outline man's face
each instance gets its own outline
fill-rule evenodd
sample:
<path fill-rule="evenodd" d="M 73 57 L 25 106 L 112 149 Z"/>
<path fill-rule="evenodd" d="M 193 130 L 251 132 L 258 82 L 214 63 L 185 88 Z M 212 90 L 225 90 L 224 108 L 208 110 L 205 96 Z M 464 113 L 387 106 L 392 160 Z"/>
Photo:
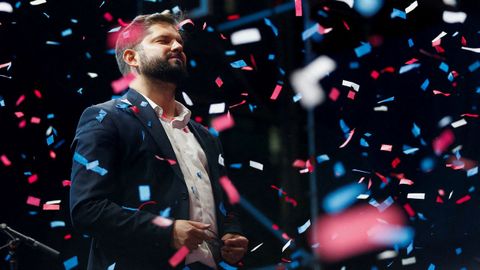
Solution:
<path fill-rule="evenodd" d="M 153 24 L 149 29 L 149 33 L 138 46 L 139 66 L 139 74 L 152 78 L 161 80 L 166 82 L 170 82 L 178 85 L 181 81 L 185 79 L 187 75 L 186 62 L 186 56 L 183 50 L 183 40 L 182 38 L 174 26 L 166 23 Z"/>

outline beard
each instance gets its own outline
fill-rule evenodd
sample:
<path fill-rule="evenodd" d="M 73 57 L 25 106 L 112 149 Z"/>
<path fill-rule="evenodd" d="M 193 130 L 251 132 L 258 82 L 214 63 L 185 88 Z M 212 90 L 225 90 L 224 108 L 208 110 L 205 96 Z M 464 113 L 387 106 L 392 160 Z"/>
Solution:
<path fill-rule="evenodd" d="M 152 58 L 154 57 L 148 58 L 141 49 L 140 54 L 140 62 L 139 73 L 147 77 L 160 80 L 166 82 L 173 83 L 178 86 L 187 78 L 188 74 L 184 61 L 174 60 L 182 63 L 180 64 L 176 63 L 172 64 L 168 61 L 173 54 L 169 53 L 163 58 L 162 57 Z"/>

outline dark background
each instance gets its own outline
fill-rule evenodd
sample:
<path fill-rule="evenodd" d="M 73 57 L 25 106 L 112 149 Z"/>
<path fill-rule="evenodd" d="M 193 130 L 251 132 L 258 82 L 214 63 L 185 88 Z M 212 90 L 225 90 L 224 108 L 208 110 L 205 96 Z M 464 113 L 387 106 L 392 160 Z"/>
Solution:
<path fill-rule="evenodd" d="M 318 22 L 325 27 L 333 27 L 333 32 L 312 38 L 314 55 L 327 55 L 336 61 L 337 69 L 320 82 L 328 95 L 335 86 L 341 93 L 337 101 L 329 99 L 315 109 L 316 156 L 327 153 L 331 160 L 316 166 L 320 198 L 337 187 L 357 181 L 363 176 L 371 180 L 370 197 L 380 202 L 391 196 L 399 206 L 409 203 L 417 214 L 408 221 L 416 231 L 412 253 L 401 248 L 397 257 L 387 260 L 376 260 L 376 252 L 325 266 L 332 269 L 359 269 L 390 268 L 427 269 L 431 263 L 440 269 L 479 268 L 478 245 L 480 224 L 478 174 L 468 178 L 464 170 L 453 170 L 444 165 L 453 148 L 462 146 L 457 155 L 476 161 L 479 157 L 478 109 L 480 80 L 478 70 L 472 72 L 467 68 L 479 58 L 477 53 L 461 50 L 463 36 L 467 47 L 479 48 L 479 1 L 458 1 L 457 7 L 446 6 L 442 1 L 419 1 L 419 6 L 404 19 L 390 18 L 393 7 L 402 10 L 414 1 L 390 0 L 374 17 L 366 18 L 340 1 L 310 1 L 312 23 Z M 107 45 L 107 32 L 118 25 L 118 19 L 129 22 L 136 14 L 157 12 L 177 5 L 188 12 L 202 1 L 71 1 L 50 0 L 35 7 L 27 1 L 10 2 L 15 7 L 13 13 L 0 12 L 0 64 L 12 61 L 12 67 L 0 69 L 0 81 L 0 95 L 6 103 L 0 110 L 0 154 L 9 157 L 12 166 L 0 165 L 0 221 L 63 252 L 59 263 L 23 245 L 19 251 L 20 269 L 63 269 L 63 260 L 78 256 L 79 269 L 84 269 L 88 256 L 88 238 L 75 232 L 68 219 L 68 187 L 62 187 L 62 181 L 69 179 L 72 153 L 69 148 L 79 116 L 85 107 L 112 98 L 111 82 L 120 77 L 111 49 Z M 229 107 L 244 100 L 245 104 L 229 109 L 237 125 L 221 134 L 227 165 L 242 163 L 241 169 L 230 168 L 230 177 L 242 195 L 297 242 L 298 247 L 308 248 L 304 234 L 298 235 L 297 228 L 309 219 L 308 176 L 291 165 L 297 159 L 308 160 L 305 110 L 293 99 L 295 93 L 289 83 L 289 74 L 304 65 L 303 21 L 292 9 L 267 16 L 278 29 L 278 37 L 262 19 L 219 32 L 218 28 L 232 15 L 245 16 L 293 2 L 280 0 L 234 1 L 210 0 L 207 14 L 196 19 L 185 48 L 188 58 L 197 64 L 189 66 L 190 78 L 179 90 L 187 92 L 194 104 L 190 109 L 208 127 L 212 116 L 207 113 L 210 103 L 226 102 Z M 248 268 L 279 264 L 289 260 L 293 251 L 281 252 L 283 244 L 254 218 L 243 211 L 243 223 L 252 248 L 263 242 L 262 247 L 248 255 L 245 262 Z M 257 27 L 263 36 L 260 42 L 233 47 L 229 40 L 230 33 L 250 27 Z M 435 155 L 431 142 L 447 128 L 455 133 L 455 141 L 444 154 Z M 48 211 L 26 204 L 27 196 L 39 197 L 42 204 L 50 200 L 61 200 L 61 211 Z M 464 24 L 447 24 L 442 21 L 442 10 L 463 11 L 469 14 Z M 440 127 L 439 120 L 449 116 L 452 122 L 461 119 L 466 112 L 468 125 L 454 129 L 450 126 Z M 340 123 L 341 118 L 355 133 L 347 147 L 338 149 L 345 139 Z M 354 100 L 346 98 L 350 89 L 342 85 L 342 80 L 354 81 L 361 86 Z M 353 50 L 368 40 L 373 44 L 372 52 L 359 59 Z M 399 68 L 412 58 L 417 58 L 421 67 L 400 75 Z M 439 68 L 442 61 L 459 74 L 451 83 Z M 431 41 L 442 31 L 449 33 L 442 40 L 442 53 L 431 46 Z M 233 69 L 230 63 L 242 59 L 253 68 L 252 72 Z M 377 102 L 393 96 L 395 101 L 385 104 L 389 112 L 376 112 Z M 416 184 L 401 187 L 394 175 L 402 173 Z M 347 172 L 341 177 L 335 177 L 333 165 L 340 161 Z M 284 85 L 279 98 L 273 102 L 269 97 L 278 83 Z M 409 200 L 406 194 L 413 192 L 426 193 L 425 200 Z M 282 188 L 298 205 L 287 202 L 272 185 Z M 55 129 L 54 144 L 46 145 L 48 127 Z M 6 250 L 0 250 L 0 269 L 7 269 Z M 427 172 L 420 165 L 427 157 L 433 161 L 434 167 Z M 264 164 L 263 172 L 249 167 L 250 159 Z M 420 148 L 413 155 L 402 153 L 404 145 Z M 402 267 L 402 258 L 416 257 L 417 263 Z M 414 123 L 421 128 L 421 134 L 417 139 L 410 132 Z M 66 221 L 66 227 L 50 228 L 50 221 Z M 388 177 L 389 185 L 382 185 L 375 171 Z M 393 152 L 379 151 L 382 144 L 392 144 Z M 468 194 L 472 199 L 460 205 L 454 202 Z M 38 182 L 28 184 L 29 174 L 38 174 Z M 425 92 L 420 87 L 427 77 L 431 83 Z M 220 89 L 214 82 L 219 75 L 225 83 Z M 433 89 L 452 94 L 448 97 L 433 94 Z M 440 189 L 444 190 L 443 203 L 436 202 Z M 376 81 L 370 75 L 373 69 L 381 73 Z M 40 124 L 29 123 L 32 116 L 41 118 Z M 402 162 L 393 169 L 391 163 L 397 157 Z M 360 145 L 362 137 L 369 143 L 368 148 Z M 17 127 L 22 120 L 28 121 L 25 128 Z M 66 29 L 71 29 L 72 35 L 61 36 Z M 110 21 L 103 16 L 108 12 L 114 18 Z M 17 106 L 16 102 L 22 95 L 26 99 Z M 35 88 L 42 93 L 41 99 L 34 94 Z M 91 78 L 87 72 L 97 73 L 99 77 Z M 201 29 L 205 22 L 212 31 Z M 24 112 L 24 117 L 16 117 L 15 112 Z M 224 54 L 235 49 L 234 57 Z M 409 48 L 408 39 L 413 39 L 414 46 Z M 56 41 L 59 45 L 49 45 L 46 41 Z M 1 235 L 1 244 L 8 239 Z M 391 66 L 394 72 L 384 71 Z M 51 150 L 57 155 L 50 158 Z M 270 53 L 276 57 L 269 61 Z"/>

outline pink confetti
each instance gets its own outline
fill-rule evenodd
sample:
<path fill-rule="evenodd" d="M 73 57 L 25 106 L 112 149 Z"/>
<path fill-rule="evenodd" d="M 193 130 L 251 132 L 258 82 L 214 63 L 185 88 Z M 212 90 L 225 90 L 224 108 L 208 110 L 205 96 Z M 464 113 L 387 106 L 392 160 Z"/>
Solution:
<path fill-rule="evenodd" d="M 330 92 L 329 94 L 329 98 L 333 101 L 336 101 L 340 95 L 340 91 L 337 88 L 333 87 Z"/>
<path fill-rule="evenodd" d="M 167 161 L 170 165 L 175 165 L 177 162 L 175 160 L 171 159 L 163 158 L 156 155 L 155 156 L 156 158 L 163 161 Z"/>
<path fill-rule="evenodd" d="M 381 149 L 379 150 L 384 151 L 391 152 L 392 150 L 392 145 L 382 144 L 381 147 Z"/>
<path fill-rule="evenodd" d="M 375 208 L 368 205 L 364 205 L 349 209 L 339 214 L 320 217 L 317 223 L 312 229 L 317 231 L 315 240 L 310 233 L 310 243 L 320 244 L 315 250 L 322 259 L 330 262 L 337 261 L 359 254 L 375 250 L 383 246 L 388 246 L 388 242 L 382 242 L 376 241 L 376 238 L 386 235 L 394 228 L 403 225 L 405 221 L 402 212 L 398 207 L 392 206 L 384 212 L 380 212 Z"/>
<path fill-rule="evenodd" d="M 469 195 L 467 195 L 461 198 L 456 201 L 456 204 L 461 204 L 465 202 L 470 200 L 471 198 L 471 196 Z"/>
<path fill-rule="evenodd" d="M 388 181 L 386 177 L 381 174 L 377 172 L 374 173 L 378 176 L 376 177 L 379 177 L 383 183 L 388 184 Z"/>
<path fill-rule="evenodd" d="M 439 95 L 448 96 L 446 97 L 450 96 L 450 93 L 445 93 L 438 90 L 433 90 L 434 95 Z"/>
<path fill-rule="evenodd" d="M 434 150 L 437 155 L 439 155 L 445 151 L 446 151 L 449 146 L 454 142 L 455 138 L 454 133 L 449 129 L 445 129 L 439 136 L 433 140 L 432 145 Z"/>
<path fill-rule="evenodd" d="M 353 136 L 355 131 L 355 129 L 352 129 L 350 132 L 348 137 L 345 142 L 341 145 L 340 146 L 339 148 L 343 148 L 344 147 L 349 143 Z"/>
<path fill-rule="evenodd" d="M 411 180 L 407 179 L 401 179 L 399 184 L 412 185 L 415 183 Z"/>
<path fill-rule="evenodd" d="M 24 113 L 22 112 L 15 112 L 16 117 L 19 118 L 23 117 L 24 115 Z"/>
<path fill-rule="evenodd" d="M 28 180 L 29 184 L 31 184 L 37 181 L 38 179 L 38 175 L 36 174 L 34 174 L 30 176 L 29 175 Z"/>
<path fill-rule="evenodd" d="M 300 17 L 298 16 L 302 16 L 302 1 L 300 0 L 295 0 L 295 16 Z"/>
<path fill-rule="evenodd" d="M 127 89 L 130 83 L 134 78 L 135 80 L 135 75 L 132 73 L 130 73 L 114 81 L 112 81 L 111 86 L 115 94 L 118 94 Z"/>
<path fill-rule="evenodd" d="M 11 162 L 6 155 L 2 155 L 1 154 L 0 159 L 4 165 L 5 166 L 11 166 Z"/>
<path fill-rule="evenodd" d="M 233 184 L 227 176 L 222 176 L 219 181 L 221 185 L 227 194 L 230 204 L 234 204 L 239 202 L 240 200 L 240 196 Z"/>
<path fill-rule="evenodd" d="M 400 162 L 400 160 L 398 157 L 394 159 L 391 164 L 392 168 L 396 168 Z"/>
<path fill-rule="evenodd" d="M 302 160 L 298 159 L 294 161 L 292 165 L 293 167 L 298 168 L 305 168 L 306 164 L 306 162 Z"/>
<path fill-rule="evenodd" d="M 19 126 L 18 124 L 19 128 L 24 128 L 26 125 L 26 120 L 22 120 L 19 124 Z"/>
<path fill-rule="evenodd" d="M 356 93 L 357 92 L 353 91 L 350 90 L 347 96 L 348 98 L 354 100 L 355 98 Z"/>
<path fill-rule="evenodd" d="M 39 124 L 41 121 L 41 119 L 37 117 L 31 117 L 30 122 L 33 124 Z"/>
<path fill-rule="evenodd" d="M 60 205 L 56 204 L 44 204 L 43 206 L 43 210 L 60 210 Z"/>
<path fill-rule="evenodd" d="M 71 186 L 71 181 L 69 180 L 63 180 L 62 183 L 63 188 L 64 187 L 69 186 Z"/>
<path fill-rule="evenodd" d="M 443 203 L 443 199 L 439 196 L 437 194 L 436 202 L 439 203 Z"/>
<path fill-rule="evenodd" d="M 182 246 L 169 260 L 169 264 L 173 267 L 175 267 L 184 260 L 187 255 L 188 255 L 190 251 L 189 250 L 186 246 Z"/>
<path fill-rule="evenodd" d="M 106 12 L 106 14 L 105 12 L 103 16 L 104 18 L 104 19 L 110 22 L 113 20 L 113 16 L 108 12 Z"/>
<path fill-rule="evenodd" d="M 221 78 L 219 77 L 217 77 L 215 81 L 215 82 L 219 88 L 223 85 L 223 82 Z"/>
<path fill-rule="evenodd" d="M 52 150 L 50 150 L 49 154 L 50 158 L 55 159 L 56 157 L 56 153 Z"/>
<path fill-rule="evenodd" d="M 27 200 L 27 204 L 35 206 L 38 206 L 36 207 L 40 206 L 40 200 L 41 202 L 40 198 L 37 198 L 32 196 L 28 196 Z"/>
<path fill-rule="evenodd" d="M 276 100 L 282 89 L 282 85 L 279 85 L 277 84 L 270 98 L 272 100 Z"/>
<path fill-rule="evenodd" d="M 194 26 L 194 22 L 190 19 L 186 19 L 181 22 L 177 24 L 177 29 L 182 29 L 183 26 L 187 24 L 192 24 L 190 25 Z"/>
<path fill-rule="evenodd" d="M 348 30 L 350 30 L 350 28 L 346 21 L 342 20 L 344 27 Z"/>
<path fill-rule="evenodd" d="M 152 220 L 152 223 L 160 227 L 168 227 L 173 224 L 173 221 L 170 219 L 159 216 Z"/>
<path fill-rule="evenodd" d="M 234 126 L 234 124 L 235 124 L 232 116 L 228 113 L 217 117 L 212 120 L 211 124 L 214 129 L 219 132 L 223 131 L 230 128 Z"/>
<path fill-rule="evenodd" d="M 36 89 L 34 89 L 34 93 L 37 98 L 41 99 L 42 97 L 42 95 L 40 91 Z"/>
<path fill-rule="evenodd" d="M 19 106 L 25 99 L 25 95 L 21 95 L 16 102 L 16 106 Z"/>
<path fill-rule="evenodd" d="M 408 65 L 409 65 L 414 63 L 418 61 L 418 59 L 414 58 L 412 58 L 412 59 L 404 63 Z"/>

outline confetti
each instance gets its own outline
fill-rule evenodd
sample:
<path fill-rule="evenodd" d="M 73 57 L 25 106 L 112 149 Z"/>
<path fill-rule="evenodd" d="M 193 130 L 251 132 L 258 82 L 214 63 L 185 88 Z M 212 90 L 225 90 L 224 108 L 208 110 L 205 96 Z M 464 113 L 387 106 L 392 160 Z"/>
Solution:
<path fill-rule="evenodd" d="M 256 169 L 261 170 L 263 170 L 263 164 L 260 163 L 255 161 L 250 160 L 249 162 L 249 166 Z"/>
<path fill-rule="evenodd" d="M 363 16 L 366 17 L 370 17 L 374 15 L 380 10 L 382 6 L 384 1 L 382 0 L 374 0 L 376 1 L 368 0 L 357 0 L 355 1 L 351 0 L 354 9 Z"/>
<path fill-rule="evenodd" d="M 13 12 L 13 8 L 10 3 L 4 2 L 0 2 L 0 12 L 4 12 L 11 13 Z M 2 68 L 1 64 L 0 67 L 1 68 Z"/>
<path fill-rule="evenodd" d="M 457 128 L 463 126 L 467 124 L 467 121 L 466 120 L 462 118 L 462 119 L 459 120 L 451 123 L 451 125 L 453 128 Z"/>
<path fill-rule="evenodd" d="M 209 108 L 209 114 L 213 114 L 222 113 L 225 111 L 225 103 L 213 103 L 215 104 L 211 104 Z"/>
<path fill-rule="evenodd" d="M 219 180 L 220 183 L 227 195 L 229 200 L 230 204 L 235 204 L 239 202 L 240 202 L 240 196 L 237 190 L 233 184 L 228 177 L 224 176 L 221 176 Z"/>
<path fill-rule="evenodd" d="M 290 239 L 282 248 L 282 254 L 290 245 L 292 240 Z"/>
<path fill-rule="evenodd" d="M 294 0 L 295 2 L 295 16 L 299 17 L 302 16 L 302 0 Z"/>
<path fill-rule="evenodd" d="M 170 266 L 175 267 L 183 261 L 190 251 L 189 250 L 186 246 L 182 246 L 169 260 L 169 262 Z"/>
<path fill-rule="evenodd" d="M 439 155 L 445 151 L 446 151 L 449 146 L 454 142 L 455 138 L 454 133 L 449 129 L 445 129 L 439 136 L 433 140 L 432 145 L 434 150 L 437 155 Z"/>
<path fill-rule="evenodd" d="M 226 114 L 217 117 L 213 119 L 212 120 L 211 124 L 214 129 L 218 132 L 221 132 L 234 126 L 235 123 L 234 122 L 233 118 L 230 114 Z"/>
<path fill-rule="evenodd" d="M 279 85 L 277 84 L 270 98 L 272 100 L 276 100 L 282 89 L 282 85 Z"/>
<path fill-rule="evenodd" d="M 455 23 L 464 23 L 467 17 L 467 14 L 464 12 L 460 12 L 444 11 L 442 17 L 444 22 L 452 24 Z"/>
<path fill-rule="evenodd" d="M 414 10 L 417 6 L 418 8 L 418 3 L 419 2 L 415 1 L 413 2 L 406 8 L 405 9 L 405 13 L 407 13 L 407 14 Z"/>
<path fill-rule="evenodd" d="M 294 71 L 290 78 L 295 91 L 302 96 L 301 103 L 305 108 L 312 108 L 318 105 L 323 102 L 325 95 L 323 89 L 319 86 L 318 81 L 329 73 L 335 69 L 336 65 L 334 61 L 326 56 L 320 56 L 305 67 L 300 70 Z"/>
<path fill-rule="evenodd" d="M 12 163 L 11 162 L 6 155 L 5 156 L 4 154 L 0 156 L 0 160 L 2 161 L 3 165 L 7 167 L 10 166 L 11 166 Z"/>
<path fill-rule="evenodd" d="M 63 265 L 64 263 L 65 270 L 69 270 L 74 268 L 78 266 L 78 260 L 77 256 L 75 256 L 65 261 L 64 261 Z"/>
<path fill-rule="evenodd" d="M 42 201 L 38 198 L 32 196 L 28 196 L 27 201 L 26 203 L 30 205 L 37 206 L 37 207 L 40 206 L 40 201 Z"/>
<path fill-rule="evenodd" d="M 364 56 L 365 55 L 370 53 L 372 48 L 371 44 L 367 42 L 368 43 L 364 43 L 358 47 L 354 49 L 356 56 L 359 57 L 359 58 Z"/>
<path fill-rule="evenodd" d="M 132 73 L 130 73 L 114 81 L 112 81 L 111 86 L 115 94 L 118 94 L 122 92 L 126 89 L 127 89 L 131 81 L 135 79 L 135 75 Z"/>
<path fill-rule="evenodd" d="M 425 193 L 408 193 L 407 196 L 408 199 L 415 199 L 424 200 L 425 198 Z"/>
<path fill-rule="evenodd" d="M 338 213 L 342 211 L 352 205 L 356 200 L 357 196 L 365 191 L 366 187 L 362 184 L 353 183 L 342 187 L 334 191 L 327 194 L 323 200 L 322 205 L 325 211 L 331 214 Z"/>
<path fill-rule="evenodd" d="M 149 201 L 150 199 L 150 186 L 148 185 L 141 185 L 138 187 L 139 191 L 139 195 L 140 201 Z"/>
<path fill-rule="evenodd" d="M 257 42 L 261 40 L 261 36 L 260 31 L 256 28 L 248 28 L 250 29 L 245 29 L 232 33 L 230 38 L 231 40 L 232 45 L 237 46 L 235 45 L 239 45 Z"/>
<path fill-rule="evenodd" d="M 305 232 L 311 225 L 310 219 L 308 220 L 301 226 L 297 228 L 298 234 L 301 234 Z"/>
<path fill-rule="evenodd" d="M 344 80 L 342 82 L 343 87 L 344 86 L 350 87 L 352 88 L 357 92 L 359 91 L 360 85 L 356 83 L 350 81 Z"/>
<path fill-rule="evenodd" d="M 36 5 L 40 5 L 45 3 L 48 1 L 44 0 L 34 0 L 36 1 L 31 1 L 30 4 L 34 6 Z"/>
<path fill-rule="evenodd" d="M 160 216 L 156 216 L 152 221 L 152 223 L 160 227 L 168 227 L 172 225 L 173 224 L 173 220 Z"/>
<path fill-rule="evenodd" d="M 256 246 L 253 248 L 252 249 L 250 252 L 253 252 L 260 248 L 263 244 L 264 243 L 260 243 L 260 244 Z"/>

